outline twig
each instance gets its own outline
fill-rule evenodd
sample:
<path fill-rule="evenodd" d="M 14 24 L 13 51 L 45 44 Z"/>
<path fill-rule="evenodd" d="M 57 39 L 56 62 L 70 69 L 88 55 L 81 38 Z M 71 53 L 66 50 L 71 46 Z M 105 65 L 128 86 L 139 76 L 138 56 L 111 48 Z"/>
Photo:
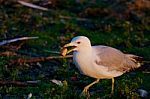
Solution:
<path fill-rule="evenodd" d="M 36 9 L 43 10 L 44 11 L 48 11 L 48 9 L 34 4 L 30 3 L 29 3 L 22 1 L 19 0 L 18 3 L 22 4 L 22 5 Z"/>
<path fill-rule="evenodd" d="M 15 56 L 18 55 L 14 52 L 10 51 L 6 51 L 1 53 L 0 52 L 0 56 Z"/>
<path fill-rule="evenodd" d="M 76 18 L 68 16 L 64 16 L 60 15 L 59 18 L 66 19 L 74 19 L 78 21 L 86 21 L 90 19 L 82 18 Z"/>
<path fill-rule="evenodd" d="M 6 81 L 6 80 L 2 80 L 0 81 L 0 86 L 8 85 L 7 86 L 14 85 L 14 86 L 22 86 L 22 87 L 25 87 L 25 86 L 36 86 L 39 83 L 39 81 L 32 81 L 32 82 L 31 81 L 30 82 L 29 81 L 22 82 L 22 81 Z M 33 83 L 34 82 L 34 83 Z"/>
<path fill-rule="evenodd" d="M 148 74 L 150 74 L 150 71 L 143 71 L 143 73 Z"/>
<path fill-rule="evenodd" d="M 150 63 L 150 61 L 146 61 L 148 60 L 144 61 L 141 62 L 145 63 Z"/>
<path fill-rule="evenodd" d="M 0 42 L 0 46 L 10 43 L 23 40 L 33 39 L 37 39 L 39 37 L 23 37 L 19 38 L 16 38 L 8 40 L 3 40 L 5 41 Z"/>
<path fill-rule="evenodd" d="M 10 66 L 14 64 L 20 64 L 29 63 L 40 62 L 54 59 L 68 58 L 72 57 L 72 55 L 66 55 L 68 56 L 63 57 L 65 56 L 56 56 L 42 57 L 34 58 L 26 59 L 20 58 L 16 60 L 12 60 L 9 65 Z"/>

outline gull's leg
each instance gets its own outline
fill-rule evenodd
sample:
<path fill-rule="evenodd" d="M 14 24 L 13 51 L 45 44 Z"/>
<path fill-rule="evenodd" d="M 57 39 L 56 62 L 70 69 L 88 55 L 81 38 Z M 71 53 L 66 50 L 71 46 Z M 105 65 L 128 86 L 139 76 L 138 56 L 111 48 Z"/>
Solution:
<path fill-rule="evenodd" d="M 112 87 L 111 94 L 114 94 L 114 78 L 112 78 Z"/>
<path fill-rule="evenodd" d="M 83 88 L 85 89 L 82 91 L 82 94 L 86 94 L 87 96 L 88 92 L 88 89 L 93 85 L 99 82 L 100 79 L 96 79 L 95 81 Z"/>

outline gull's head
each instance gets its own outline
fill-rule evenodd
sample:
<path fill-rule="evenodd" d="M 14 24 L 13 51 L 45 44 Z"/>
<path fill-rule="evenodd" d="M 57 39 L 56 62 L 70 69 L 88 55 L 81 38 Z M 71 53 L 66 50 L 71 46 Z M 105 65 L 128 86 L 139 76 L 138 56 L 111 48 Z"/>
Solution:
<path fill-rule="evenodd" d="M 66 48 L 68 47 L 72 47 L 71 51 L 81 51 L 86 49 L 86 48 L 90 49 L 91 45 L 91 43 L 89 39 L 87 37 L 83 36 L 76 36 L 78 37 L 74 37 L 71 41 L 71 42 L 63 46 Z"/>

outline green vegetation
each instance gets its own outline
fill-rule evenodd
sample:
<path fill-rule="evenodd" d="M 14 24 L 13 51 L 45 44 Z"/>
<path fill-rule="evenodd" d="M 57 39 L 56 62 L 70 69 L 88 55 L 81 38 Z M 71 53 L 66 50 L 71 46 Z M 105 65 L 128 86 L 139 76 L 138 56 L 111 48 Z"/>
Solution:
<path fill-rule="evenodd" d="M 1 0 L 0 3 L 0 41 L 13 38 L 25 36 L 36 36 L 40 38 L 31 40 L 24 41 L 20 41 L 8 44 L 0 47 L 0 81 L 19 81 L 23 82 L 30 81 L 39 81 L 39 83 L 34 85 L 35 84 L 20 86 L 13 84 L 0 85 L 0 98 L 7 98 L 14 99 L 19 98 L 23 99 L 27 97 L 29 93 L 32 93 L 32 99 L 50 99 L 68 99 L 72 98 L 79 99 L 85 99 L 85 96 L 80 97 L 81 92 L 85 86 L 95 80 L 89 77 L 81 75 L 77 69 L 72 63 L 72 59 L 57 59 L 41 62 L 28 63 L 18 64 L 14 64 L 10 65 L 10 62 L 19 58 L 29 59 L 31 58 L 52 56 L 56 56 L 60 55 L 49 52 L 54 51 L 59 52 L 62 46 L 70 41 L 72 37 L 79 35 L 83 35 L 89 37 L 93 46 L 98 44 L 111 46 L 117 48 L 126 53 L 130 53 L 138 55 L 144 57 L 145 61 L 150 60 L 150 34 L 149 36 L 150 28 L 150 7 L 146 4 L 150 1 L 137 0 L 133 2 L 129 0 L 123 0 L 122 2 L 118 0 L 114 1 L 110 0 L 110 2 L 106 0 L 81 0 L 82 2 L 77 3 L 76 0 L 47 0 L 52 1 L 51 4 L 44 5 L 51 10 L 47 11 L 43 11 L 23 6 L 11 0 L 5 1 Z M 111 80 L 102 80 L 97 84 L 90 88 L 91 99 L 103 98 L 106 99 L 110 98 L 115 99 L 121 99 L 125 98 L 130 99 L 141 99 L 137 91 L 141 87 L 150 93 L 150 75 L 149 73 L 150 67 L 148 63 L 145 63 L 142 67 L 134 71 L 127 73 L 120 77 L 116 78 L 115 83 L 115 94 L 112 96 L 109 95 L 111 91 Z M 62 87 L 51 82 L 52 79 L 56 79 L 62 81 L 63 85 Z M 42 0 L 30 0 L 34 3 L 38 5 L 44 6 Z M 2 55 L 2 53 L 7 51 L 13 52 L 17 55 Z M 142 1 L 145 3 L 140 3 Z"/>

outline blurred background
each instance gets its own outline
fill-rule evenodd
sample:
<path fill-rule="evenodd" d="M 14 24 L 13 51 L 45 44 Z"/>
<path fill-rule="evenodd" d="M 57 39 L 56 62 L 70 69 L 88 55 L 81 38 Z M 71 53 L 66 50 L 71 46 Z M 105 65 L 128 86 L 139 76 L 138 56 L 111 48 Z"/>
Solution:
<path fill-rule="evenodd" d="M 115 94 L 111 98 L 114 99 L 133 99 L 150 98 L 148 94 L 150 90 L 150 66 L 149 62 L 150 58 L 150 0 L 20 0 L 0 0 L 0 42 L 7 40 L 24 37 L 38 37 L 38 39 L 24 40 L 6 44 L 0 46 L 0 98 L 5 99 L 26 99 L 31 97 L 31 99 L 65 99 L 69 98 L 78 99 L 85 99 L 85 97 L 79 97 L 83 87 L 95 80 L 89 77 L 81 75 L 72 62 L 72 58 L 65 59 L 60 57 L 59 53 L 62 46 L 70 41 L 74 36 L 83 35 L 88 37 L 91 41 L 92 45 L 105 45 L 114 47 L 126 53 L 130 53 L 144 57 L 144 63 L 142 67 L 131 72 L 127 73 L 120 77 L 116 78 L 115 87 Z M 111 80 L 102 80 L 90 89 L 91 99 L 97 99 L 101 98 L 106 99 L 110 98 L 111 82 Z M 47 57 L 59 56 L 53 60 Z"/>

